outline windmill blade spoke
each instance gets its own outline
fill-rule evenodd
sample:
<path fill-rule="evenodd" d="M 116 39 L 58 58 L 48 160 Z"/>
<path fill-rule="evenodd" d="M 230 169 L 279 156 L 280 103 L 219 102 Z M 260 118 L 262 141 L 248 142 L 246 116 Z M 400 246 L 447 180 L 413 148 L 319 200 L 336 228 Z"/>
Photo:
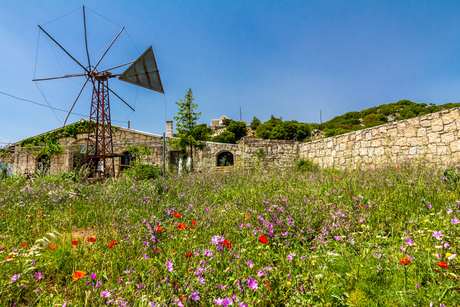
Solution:
<path fill-rule="evenodd" d="M 75 105 L 84 89 L 86 85 L 90 78 L 91 77 L 88 77 L 85 82 L 81 89 L 72 106 L 64 122 L 64 125 L 62 126 L 65 126 L 68 119 Z"/>
<path fill-rule="evenodd" d="M 117 39 L 124 29 L 124 27 L 123 27 L 111 43 L 107 49 L 97 63 L 93 69 L 92 69 L 91 73 L 94 72 L 97 67 L 102 60 L 105 56 L 114 43 Z"/>
<path fill-rule="evenodd" d="M 37 26 L 54 42 L 71 58 L 81 67 L 86 71 L 87 71 L 85 67 L 80 63 L 68 52 L 50 35 L 39 25 Z"/>
<path fill-rule="evenodd" d="M 40 79 L 34 79 L 31 81 L 42 81 L 58 79 L 67 78 L 75 77 L 86 76 L 86 74 L 76 74 L 74 75 L 67 75 L 59 77 L 42 78 Z"/>
<path fill-rule="evenodd" d="M 83 6 L 83 13 L 84 25 L 85 41 L 86 50 L 88 62 L 88 67 L 91 67 L 90 60 L 89 52 L 88 49 L 87 36 L 86 21 L 85 10 L 85 6 Z"/>
<path fill-rule="evenodd" d="M 133 61 L 128 62 L 124 64 L 122 64 L 117 66 L 102 70 L 100 71 L 107 71 L 115 69 L 121 67 L 131 64 L 135 62 L 135 60 Z"/>
<path fill-rule="evenodd" d="M 118 95 L 107 86 L 104 83 L 105 88 L 108 90 L 118 98 L 124 103 L 134 112 L 135 112 L 134 108 L 133 108 L 125 101 Z"/>

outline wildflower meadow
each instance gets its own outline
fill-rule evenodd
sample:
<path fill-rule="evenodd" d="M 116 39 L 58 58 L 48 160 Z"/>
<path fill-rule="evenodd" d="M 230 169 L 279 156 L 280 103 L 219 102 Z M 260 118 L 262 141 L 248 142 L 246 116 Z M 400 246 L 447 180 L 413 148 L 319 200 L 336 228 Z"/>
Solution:
<path fill-rule="evenodd" d="M 405 161 L 376 168 L 348 170 L 324 169 L 313 172 L 299 172 L 295 168 L 277 169 L 235 170 L 229 173 L 206 172 L 181 175 L 168 175 L 154 180 L 136 181 L 129 179 L 108 180 L 102 183 L 74 181 L 57 176 L 24 178 L 12 177 L 0 181 L 0 306 L 446 306 L 456 306 L 460 300 L 458 249 L 460 229 L 460 194 L 455 167 L 438 166 L 420 161 Z"/>

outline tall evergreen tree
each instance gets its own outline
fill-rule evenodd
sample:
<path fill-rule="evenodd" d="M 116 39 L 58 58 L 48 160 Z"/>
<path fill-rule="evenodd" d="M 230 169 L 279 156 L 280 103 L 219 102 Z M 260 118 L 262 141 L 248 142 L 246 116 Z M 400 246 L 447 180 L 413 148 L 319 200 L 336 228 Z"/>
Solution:
<path fill-rule="evenodd" d="M 178 114 L 173 118 L 176 122 L 176 128 L 178 132 L 177 138 L 170 141 L 181 150 L 181 157 L 185 159 L 190 156 L 191 158 L 191 171 L 193 171 L 193 149 L 196 148 L 202 150 L 205 145 L 205 139 L 201 140 L 200 134 L 194 134 L 193 131 L 198 126 L 197 122 L 202 112 L 195 112 L 199 104 L 195 103 L 192 91 L 190 87 L 183 99 L 178 102 L 174 102 L 179 106 Z"/>

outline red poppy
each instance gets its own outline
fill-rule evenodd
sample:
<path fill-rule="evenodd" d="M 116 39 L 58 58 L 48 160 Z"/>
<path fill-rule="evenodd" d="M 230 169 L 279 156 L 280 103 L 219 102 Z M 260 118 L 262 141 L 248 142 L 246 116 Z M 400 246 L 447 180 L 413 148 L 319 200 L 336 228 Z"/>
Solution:
<path fill-rule="evenodd" d="M 50 246 L 49 244 L 49 248 L 53 250 L 57 249 L 56 248 L 56 245 L 55 244 L 51 244 Z"/>
<path fill-rule="evenodd" d="M 192 224 L 195 225 L 196 223 L 196 221 L 192 221 Z"/>
<path fill-rule="evenodd" d="M 179 297 L 180 300 L 184 300 L 186 298 L 184 297 Z"/>
<path fill-rule="evenodd" d="M 221 246 L 226 245 L 227 248 L 231 249 L 232 240 L 228 241 L 226 238 L 224 241 L 220 243 Z"/>
<path fill-rule="evenodd" d="M 89 242 L 95 242 L 96 240 L 97 239 L 91 237 L 86 240 Z"/>
<path fill-rule="evenodd" d="M 109 248 L 112 248 L 113 245 L 117 245 L 118 243 L 113 240 L 109 243 Z"/>
<path fill-rule="evenodd" d="M 73 211 L 73 208 L 71 208 L 70 211 Z"/>
<path fill-rule="evenodd" d="M 80 279 L 84 277 L 86 273 L 85 271 L 75 271 L 74 273 L 73 280 L 75 281 Z"/>
<path fill-rule="evenodd" d="M 399 260 L 402 265 L 408 265 L 410 263 L 410 259 L 406 256 L 400 259 Z"/>
<path fill-rule="evenodd" d="M 266 281 L 262 282 L 266 285 L 269 283 Z"/>
<path fill-rule="evenodd" d="M 160 253 L 159 252 L 156 248 L 155 251 L 156 253 Z"/>
<path fill-rule="evenodd" d="M 249 219 L 250 217 L 251 216 L 248 215 L 244 216 L 244 219 Z"/>
<path fill-rule="evenodd" d="M 186 254 L 186 258 L 190 258 L 192 255 L 192 253 L 190 252 Z"/>
<path fill-rule="evenodd" d="M 14 257 L 14 255 L 12 254 L 6 257 L 9 259 L 10 259 Z"/>
<path fill-rule="evenodd" d="M 268 243 L 268 239 L 262 234 L 259 238 L 259 241 L 263 244 L 264 244 Z"/>
<path fill-rule="evenodd" d="M 176 218 L 179 218 L 180 216 L 180 214 L 176 212 L 173 214 Z"/>
<path fill-rule="evenodd" d="M 155 230 L 156 230 L 161 233 L 161 232 L 165 230 L 161 227 L 161 225 L 157 226 L 156 225 Z"/>
<path fill-rule="evenodd" d="M 176 228 L 179 228 L 177 229 L 182 230 L 186 228 L 186 225 L 182 224 L 184 223 L 179 223 Z"/>
<path fill-rule="evenodd" d="M 195 227 L 191 226 L 190 225 L 189 229 L 195 229 Z"/>
<path fill-rule="evenodd" d="M 447 268 L 448 264 L 444 262 L 437 262 L 437 265 L 442 268 L 444 269 Z"/>
<path fill-rule="evenodd" d="M 71 244 L 76 246 L 78 244 L 78 240 L 70 242 L 73 243 Z"/>
<path fill-rule="evenodd" d="M 270 291 L 271 291 L 271 287 L 272 286 L 268 285 L 267 286 L 269 290 Z"/>
<path fill-rule="evenodd" d="M 171 253 L 175 253 L 177 251 L 175 250 Z"/>
<path fill-rule="evenodd" d="M 6 247 L 7 246 L 2 246 L 1 248 L 0 246 L 0 250 L 4 250 Z"/>
<path fill-rule="evenodd" d="M 23 243 L 20 245 L 24 246 L 27 246 L 27 243 Z"/>

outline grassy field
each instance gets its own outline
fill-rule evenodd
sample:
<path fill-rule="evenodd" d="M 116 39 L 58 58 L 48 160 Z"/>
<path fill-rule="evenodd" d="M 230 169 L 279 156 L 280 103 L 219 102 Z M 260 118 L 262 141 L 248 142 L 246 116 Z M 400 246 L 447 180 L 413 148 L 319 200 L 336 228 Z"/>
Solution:
<path fill-rule="evenodd" d="M 199 173 L 182 177 L 172 176 L 141 182 L 126 180 L 93 184 L 50 177 L 29 179 L 11 178 L 0 181 L 0 306 L 305 306 L 431 306 L 456 306 L 460 300 L 458 253 L 459 237 L 460 197 L 454 170 L 445 176 L 445 167 L 428 166 L 424 161 L 406 161 L 376 169 L 347 171 L 328 170 L 301 173 L 293 169 L 275 169 L 227 173 Z"/>

